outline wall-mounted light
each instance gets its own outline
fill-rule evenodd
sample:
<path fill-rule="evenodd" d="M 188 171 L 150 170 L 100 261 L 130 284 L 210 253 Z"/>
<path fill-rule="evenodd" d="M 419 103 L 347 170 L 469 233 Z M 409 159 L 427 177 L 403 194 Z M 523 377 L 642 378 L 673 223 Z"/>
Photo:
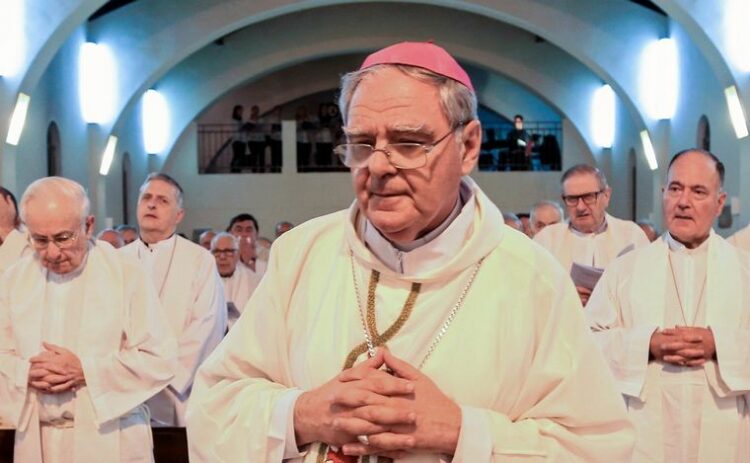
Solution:
<path fill-rule="evenodd" d="M 642 143 L 645 156 L 650 169 L 653 171 L 658 169 L 658 165 L 654 148 L 647 130 L 640 131 L 640 136 Z"/>
<path fill-rule="evenodd" d="M 18 144 L 24 127 L 27 113 L 30 102 L 30 97 L 23 93 L 19 93 L 15 107 L 10 122 L 8 133 L 6 139 L 6 143 L 15 146 Z"/>
<path fill-rule="evenodd" d="M 645 110 L 649 117 L 656 119 L 669 119 L 673 117 L 676 109 L 679 92 L 679 65 L 676 45 L 673 39 L 665 38 L 648 44 L 643 51 L 639 79 L 640 96 Z"/>
<path fill-rule="evenodd" d="M 117 90 L 117 75 L 115 61 L 108 47 L 104 45 L 87 42 L 81 45 L 79 61 L 79 92 L 82 115 L 85 122 L 98 124 L 107 123 L 112 119 L 116 102 Z"/>
<path fill-rule="evenodd" d="M 723 27 L 727 57 L 732 64 L 741 72 L 750 72 L 750 28 L 748 28 L 748 20 L 750 17 L 750 2 L 747 0 L 726 0 L 723 8 L 724 14 L 724 27 Z"/>
<path fill-rule="evenodd" d="M 611 148 L 614 141 L 616 126 L 616 117 L 615 94 L 611 86 L 605 84 L 597 89 L 593 95 L 592 104 L 592 131 L 594 142 L 603 148 Z"/>
<path fill-rule="evenodd" d="M 110 168 L 113 160 L 116 147 L 119 139 L 115 136 L 110 136 L 104 151 L 102 157 L 99 173 L 105 177 L 108 173 Z"/>
<path fill-rule="evenodd" d="M 748 136 L 748 128 L 744 112 L 736 87 L 733 85 L 724 90 L 731 121 L 733 125 L 737 138 L 740 139 Z"/>
<path fill-rule="evenodd" d="M 157 154 L 162 152 L 166 148 L 170 131 L 170 115 L 167 102 L 163 95 L 157 91 L 152 89 L 145 92 L 142 103 L 142 124 L 144 148 L 147 153 L 152 154 Z"/>
<path fill-rule="evenodd" d="M 26 39 L 24 31 L 25 27 L 25 0 L 2 0 L 0 3 L 0 45 L 0 76 L 9 77 L 16 75 L 20 70 L 23 64 L 26 51 Z"/>

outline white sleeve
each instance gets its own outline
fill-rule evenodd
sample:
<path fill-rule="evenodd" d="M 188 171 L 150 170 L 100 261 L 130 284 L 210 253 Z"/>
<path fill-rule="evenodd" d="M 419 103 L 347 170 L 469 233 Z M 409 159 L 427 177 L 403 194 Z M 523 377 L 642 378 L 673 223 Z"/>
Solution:
<path fill-rule="evenodd" d="M 210 256 L 204 258 L 194 280 L 194 297 L 186 326 L 178 340 L 178 365 L 175 372 L 175 377 L 169 385 L 179 394 L 183 395 L 191 388 L 196 371 L 200 365 L 221 341 L 226 331 L 228 317 L 222 283 L 217 271 L 215 261 Z"/>
<path fill-rule="evenodd" d="M 745 394 L 750 393 L 750 357 L 750 329 L 730 326 L 710 326 L 714 339 L 719 375 L 731 392 L 737 394 Z"/>
<path fill-rule="evenodd" d="M 613 375 L 619 391 L 624 394 L 634 397 L 639 397 L 645 381 L 649 360 L 649 344 L 652 335 L 659 327 L 647 325 L 634 327 L 627 327 L 623 326 L 621 309 L 618 296 L 617 277 L 616 267 L 610 266 L 604 273 L 594 290 L 584 310 L 587 321 Z"/>

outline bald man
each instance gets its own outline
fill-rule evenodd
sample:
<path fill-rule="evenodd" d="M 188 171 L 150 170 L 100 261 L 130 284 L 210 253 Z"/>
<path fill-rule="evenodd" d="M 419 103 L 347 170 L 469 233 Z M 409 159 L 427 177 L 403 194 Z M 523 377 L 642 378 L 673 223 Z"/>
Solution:
<path fill-rule="evenodd" d="M 16 428 L 14 461 L 26 463 L 96 463 L 105 459 L 115 462 L 153 462 L 148 410 L 143 403 L 169 383 L 173 376 L 172 365 L 176 356 L 176 341 L 170 336 L 155 292 L 136 261 L 121 254 L 108 245 L 91 241 L 95 218 L 89 212 L 89 200 L 80 184 L 60 177 L 47 177 L 32 183 L 21 198 L 21 215 L 28 228 L 29 240 L 34 253 L 21 259 L 0 281 L 0 415 Z"/>

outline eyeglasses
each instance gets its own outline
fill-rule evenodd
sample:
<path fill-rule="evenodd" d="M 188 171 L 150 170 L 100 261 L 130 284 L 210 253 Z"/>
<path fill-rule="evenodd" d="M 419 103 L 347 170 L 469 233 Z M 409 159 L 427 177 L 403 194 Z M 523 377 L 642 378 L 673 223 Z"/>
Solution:
<path fill-rule="evenodd" d="M 238 251 L 234 249 L 220 249 L 216 248 L 218 249 L 214 249 L 210 252 L 215 256 L 220 256 L 222 255 L 227 256 L 231 256 Z"/>
<path fill-rule="evenodd" d="M 460 127 L 467 123 L 463 122 L 454 127 L 447 133 L 433 142 L 428 144 L 420 143 L 396 143 L 388 144 L 382 148 L 376 148 L 370 144 L 356 143 L 348 143 L 339 145 L 335 147 L 334 151 L 340 158 L 343 164 L 350 168 L 360 168 L 367 165 L 371 156 L 377 151 L 383 152 L 389 161 L 394 167 L 404 170 L 421 168 L 427 164 L 427 155 L 439 144 Z"/>
<path fill-rule="evenodd" d="M 582 200 L 585 205 L 591 205 L 595 203 L 598 197 L 598 195 L 604 192 L 604 189 L 596 191 L 579 195 L 562 195 L 563 200 L 567 206 L 573 207 L 577 206 L 579 200 Z"/>
<path fill-rule="evenodd" d="M 79 237 L 79 231 L 65 231 L 67 232 L 62 232 L 52 237 L 41 236 L 37 235 L 28 235 L 28 239 L 31 245 L 37 250 L 42 250 L 48 248 L 49 244 L 52 243 L 60 250 L 70 249 L 75 244 Z"/>

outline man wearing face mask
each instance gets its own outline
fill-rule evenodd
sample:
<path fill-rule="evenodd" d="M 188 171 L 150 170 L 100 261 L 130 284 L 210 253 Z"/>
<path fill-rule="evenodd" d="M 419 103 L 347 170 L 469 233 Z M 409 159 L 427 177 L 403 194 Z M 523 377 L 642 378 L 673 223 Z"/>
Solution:
<path fill-rule="evenodd" d="M 171 336 L 163 336 L 168 327 L 155 291 L 135 260 L 118 252 L 106 243 L 91 240 L 95 218 L 89 214 L 89 200 L 83 188 L 74 181 L 58 177 L 48 177 L 36 181 L 28 187 L 21 200 L 21 215 L 27 227 L 30 245 L 34 253 L 19 260 L 0 280 L 0 417 L 15 427 L 15 461 L 27 463 L 95 463 L 104 460 L 116 462 L 153 462 L 148 409 L 143 404 L 173 379 L 172 363 L 176 356 L 176 344 Z"/>
<path fill-rule="evenodd" d="M 514 117 L 514 128 L 509 131 L 507 137 L 507 141 L 509 157 L 509 161 L 511 170 L 529 170 L 530 164 L 530 158 L 532 143 L 530 135 L 524 128 L 524 117 L 517 113 Z"/>
<path fill-rule="evenodd" d="M 619 256 L 631 250 L 647 245 L 649 241 L 640 227 L 633 222 L 616 218 L 606 212 L 612 192 L 603 173 L 595 167 L 583 163 L 569 168 L 563 175 L 561 180 L 563 201 L 568 215 L 567 221 L 551 225 L 545 228 L 534 237 L 535 241 L 550 251 L 566 269 L 572 272 L 582 304 L 586 305 L 594 286 L 590 280 L 582 277 L 578 280 L 577 271 L 600 275 L 602 270 Z"/>
<path fill-rule="evenodd" d="M 586 327 L 573 286 L 559 264 L 530 239 L 505 227 L 499 210 L 468 175 L 476 166 L 482 140 L 476 98 L 469 76 L 445 50 L 433 44 L 405 42 L 372 53 L 358 71 L 343 76 L 340 102 L 347 142 L 334 149 L 351 171 L 355 200 L 348 209 L 303 223 L 279 237 L 272 247 L 268 270 L 239 319 L 217 350 L 200 369 L 187 417 L 191 462 L 248 461 L 262 463 L 391 461 L 407 463 L 532 461 L 629 462 L 632 431 L 606 365 Z"/>
<path fill-rule="evenodd" d="M 626 400 L 629 415 L 636 426 L 637 436 L 633 462 L 750 462 L 750 415 L 747 408 L 750 400 L 750 370 L 747 365 L 750 346 L 750 256 L 737 250 L 713 231 L 712 224 L 722 211 L 727 195 L 723 188 L 724 166 L 712 153 L 690 148 L 676 154 L 669 164 L 667 182 L 663 189 L 662 206 L 667 233 L 650 245 L 622 257 L 608 267 L 592 295 L 585 313 L 615 377 L 618 388 Z"/>

